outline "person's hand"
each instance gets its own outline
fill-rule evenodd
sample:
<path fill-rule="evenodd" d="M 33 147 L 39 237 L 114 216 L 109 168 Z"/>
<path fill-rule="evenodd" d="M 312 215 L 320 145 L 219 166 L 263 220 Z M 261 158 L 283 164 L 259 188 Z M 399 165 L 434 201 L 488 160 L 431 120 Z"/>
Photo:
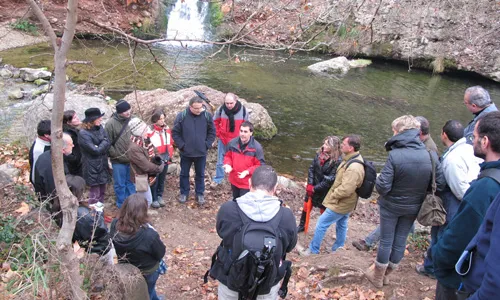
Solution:
<path fill-rule="evenodd" d="M 312 196 L 314 192 L 314 186 L 310 184 L 307 184 L 306 191 L 308 196 L 311 197 L 312 197 Z"/>
<path fill-rule="evenodd" d="M 249 173 L 249 171 L 247 170 L 243 171 L 238 173 L 238 178 L 242 179 L 246 177 Z"/>
<path fill-rule="evenodd" d="M 225 173 L 230 173 L 232 171 L 232 167 L 229 165 L 226 164 L 224 165 L 223 166 Z"/>

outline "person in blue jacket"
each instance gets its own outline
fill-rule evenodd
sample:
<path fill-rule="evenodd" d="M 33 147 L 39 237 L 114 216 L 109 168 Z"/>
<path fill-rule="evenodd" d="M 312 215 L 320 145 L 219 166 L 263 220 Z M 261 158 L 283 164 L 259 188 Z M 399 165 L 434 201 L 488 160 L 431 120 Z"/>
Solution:
<path fill-rule="evenodd" d="M 432 254 L 434 265 L 434 273 L 437 279 L 436 300 L 449 300 L 457 299 L 456 293 L 462 281 L 455 270 L 455 266 L 461 254 L 477 232 L 492 201 L 500 191 L 500 184 L 486 175 L 493 169 L 500 170 L 500 112 L 490 112 L 479 119 L 474 130 L 474 155 L 485 160 L 480 166 L 481 170 L 477 180 L 471 182 L 470 187 L 466 192 L 455 216 L 444 229 L 436 244 L 432 246 Z"/>

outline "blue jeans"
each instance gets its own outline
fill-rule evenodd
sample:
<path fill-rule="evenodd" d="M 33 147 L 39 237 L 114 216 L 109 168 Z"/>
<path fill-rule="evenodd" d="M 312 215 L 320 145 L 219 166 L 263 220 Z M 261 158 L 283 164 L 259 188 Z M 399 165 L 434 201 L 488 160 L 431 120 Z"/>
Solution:
<path fill-rule="evenodd" d="M 157 175 L 156 181 L 152 187 L 151 185 L 152 201 L 156 201 L 163 196 L 164 187 L 166 179 L 168 169 L 168 165 L 166 163 L 163 170 L 163 171 Z"/>
<path fill-rule="evenodd" d="M 223 167 L 223 162 L 226 151 L 226 147 L 220 139 L 218 141 L 218 152 L 216 168 L 216 173 L 215 177 L 213 181 L 218 184 L 219 184 L 223 181 L 225 173 Z"/>
<path fill-rule="evenodd" d="M 312 253 L 317 254 L 319 253 L 321 243 L 329 227 L 334 223 L 336 223 L 336 241 L 332 247 L 332 251 L 336 251 L 336 250 L 344 245 L 346 238 L 348 226 L 349 214 L 339 214 L 327 208 L 318 220 L 313 238 L 309 246 Z"/>
<path fill-rule="evenodd" d="M 380 207 L 380 222 L 381 238 L 377 256 L 377 262 L 381 264 L 387 264 L 389 261 L 397 265 L 402 260 L 406 246 L 406 242 L 412 226 L 417 216 L 415 215 L 405 215 L 394 213 L 381 206 Z"/>
<path fill-rule="evenodd" d="M 156 293 L 155 288 L 157 280 L 158 279 L 160 274 L 158 269 L 152 273 L 148 275 L 143 275 L 146 281 L 148 289 L 148 292 L 150 296 L 150 300 L 157 300 L 159 299 Z"/>
<path fill-rule="evenodd" d="M 371 232 L 370 232 L 368 236 L 364 239 L 366 244 L 370 247 L 374 247 L 379 243 L 380 239 L 380 225 L 379 225 Z M 413 234 L 415 225 L 413 223 L 413 225 L 410 230 L 411 234 L 412 232 Z"/>
<path fill-rule="evenodd" d="M 424 267 L 425 271 L 432 274 L 434 273 L 434 269 L 432 257 L 432 246 L 436 244 L 437 243 L 438 235 L 442 230 L 445 226 L 432 226 L 431 229 L 431 241 L 429 246 L 426 252 L 427 254 L 424 260 Z"/>
<path fill-rule="evenodd" d="M 130 179 L 130 165 L 128 164 L 112 163 L 113 171 L 114 190 L 116 197 L 116 204 L 119 209 L 126 198 L 132 194 L 136 193 L 135 186 Z"/>
<path fill-rule="evenodd" d="M 190 187 L 189 180 L 189 172 L 192 164 L 194 163 L 195 171 L 195 189 L 196 195 L 203 195 L 205 190 L 205 185 L 204 181 L 205 173 L 206 160 L 206 156 L 200 157 L 186 157 L 181 155 L 181 159 L 180 163 L 181 167 L 180 178 L 180 193 L 183 195 L 189 196 Z"/>

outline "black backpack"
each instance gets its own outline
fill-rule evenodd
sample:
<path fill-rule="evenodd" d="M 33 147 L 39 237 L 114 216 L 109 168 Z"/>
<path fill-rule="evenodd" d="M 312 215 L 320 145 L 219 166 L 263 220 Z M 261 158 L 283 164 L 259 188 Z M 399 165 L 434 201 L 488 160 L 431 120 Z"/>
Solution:
<path fill-rule="evenodd" d="M 364 168 L 365 174 L 363 181 L 360 187 L 356 189 L 356 193 L 357 193 L 359 197 L 366 199 L 370 198 L 374 189 L 375 184 L 377 175 L 375 166 L 374 166 L 373 162 L 369 161 L 362 162 L 362 161 L 355 159 L 359 154 L 350 159 L 346 164 L 346 169 L 353 163 L 358 163 L 362 164 Z"/>

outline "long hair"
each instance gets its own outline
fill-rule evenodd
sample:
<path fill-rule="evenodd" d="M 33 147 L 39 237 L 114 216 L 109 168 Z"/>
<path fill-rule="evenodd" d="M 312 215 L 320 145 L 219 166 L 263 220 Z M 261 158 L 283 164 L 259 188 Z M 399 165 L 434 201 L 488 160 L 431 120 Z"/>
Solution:
<path fill-rule="evenodd" d="M 148 207 L 147 200 L 142 196 L 138 194 L 131 194 L 125 201 L 120 210 L 118 219 L 116 227 L 118 231 L 131 235 L 136 233 L 140 227 L 148 223 L 149 222 L 148 213 Z"/>
<path fill-rule="evenodd" d="M 82 122 L 81 124 L 81 128 L 85 129 L 86 130 L 90 130 L 94 128 L 95 124 L 95 121 L 98 119 L 94 120 L 90 122 Z"/>
<path fill-rule="evenodd" d="M 63 125 L 68 125 L 67 123 L 72 121 L 73 117 L 76 113 L 75 110 L 65 110 L 63 116 Z"/>
<path fill-rule="evenodd" d="M 327 136 L 324 140 L 330 148 L 330 151 L 327 153 L 330 155 L 331 159 L 329 163 L 336 162 L 340 156 L 341 151 L 340 148 L 341 141 L 339 137 L 335 136 Z M 317 152 L 317 153 L 321 153 L 322 151 L 322 147 L 320 147 Z"/>

